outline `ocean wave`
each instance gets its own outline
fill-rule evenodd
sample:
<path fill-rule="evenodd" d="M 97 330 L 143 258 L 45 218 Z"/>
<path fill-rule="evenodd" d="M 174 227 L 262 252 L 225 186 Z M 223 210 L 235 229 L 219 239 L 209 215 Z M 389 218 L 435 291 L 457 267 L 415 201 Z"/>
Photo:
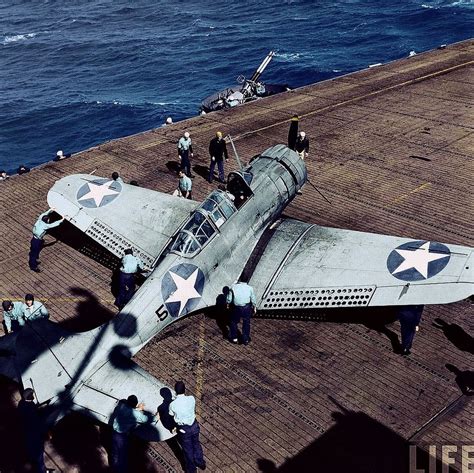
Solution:
<path fill-rule="evenodd" d="M 458 0 L 451 3 L 450 2 L 450 6 L 459 6 L 474 7 L 474 0 Z"/>
<path fill-rule="evenodd" d="M 467 7 L 474 8 L 474 0 L 458 0 L 454 1 L 442 1 L 434 2 L 430 4 L 424 4 L 426 3 L 421 4 L 421 7 L 427 9 L 436 9 L 455 7 Z"/>
<path fill-rule="evenodd" d="M 163 102 L 147 101 L 148 100 L 137 102 L 120 100 L 116 99 L 112 100 L 81 100 L 80 102 L 81 104 L 90 105 L 113 106 L 134 107 L 161 106 L 170 106 L 179 105 L 180 101 Z"/>
<path fill-rule="evenodd" d="M 39 33 L 25 33 L 27 34 L 23 34 L 11 35 L 5 36 L 2 42 L 3 45 L 20 41 L 26 40 L 32 38 L 34 38 Z"/>
<path fill-rule="evenodd" d="M 282 53 L 276 52 L 275 55 L 275 57 L 281 58 L 287 62 L 291 62 L 300 60 L 302 56 L 300 53 Z"/>

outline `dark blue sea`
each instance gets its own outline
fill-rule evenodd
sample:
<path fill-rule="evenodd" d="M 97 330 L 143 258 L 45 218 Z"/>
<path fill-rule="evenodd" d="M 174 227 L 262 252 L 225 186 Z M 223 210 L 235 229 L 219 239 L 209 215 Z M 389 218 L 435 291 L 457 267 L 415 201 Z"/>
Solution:
<path fill-rule="evenodd" d="M 59 148 L 68 153 L 82 150 L 105 141 L 160 126 L 168 115 L 177 121 L 197 114 L 201 98 L 234 83 L 238 75 L 250 76 L 269 51 L 273 49 L 278 52 L 261 79 L 270 83 L 285 83 L 296 87 L 355 71 L 374 63 L 386 62 L 472 37 L 474 29 L 474 0 L 338 0 L 331 1 L 285 0 L 234 1 L 212 0 L 138 0 L 134 1 L 112 0 L 15 1 L 1 0 L 0 5 L 0 167 L 12 172 L 20 164 L 34 166 L 52 159 Z"/>

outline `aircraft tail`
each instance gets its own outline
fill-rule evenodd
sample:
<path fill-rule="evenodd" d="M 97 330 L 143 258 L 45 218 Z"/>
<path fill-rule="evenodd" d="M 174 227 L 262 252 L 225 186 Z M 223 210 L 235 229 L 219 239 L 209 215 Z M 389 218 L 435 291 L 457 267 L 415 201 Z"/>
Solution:
<path fill-rule="evenodd" d="M 64 396 L 77 372 L 81 362 L 84 358 L 84 352 L 89 344 L 88 342 L 94 335 L 96 329 L 88 332 L 75 334 L 67 331 L 58 324 L 47 320 L 37 320 L 28 324 L 17 334 L 15 352 L 15 365 L 24 388 L 30 387 L 34 389 L 39 403 L 49 401 L 54 402 L 56 398 Z"/>
<path fill-rule="evenodd" d="M 136 395 L 140 403 L 145 403 L 144 413 L 148 416 L 149 422 L 141 425 L 133 431 L 134 434 L 148 441 L 164 441 L 175 435 L 171 432 L 174 426 L 174 420 L 169 414 L 169 406 L 173 396 L 173 391 L 163 383 L 152 376 L 128 358 L 120 354 L 116 354 L 101 366 L 91 375 L 86 380 L 73 395 L 71 408 L 90 416 L 104 423 L 109 424 L 113 423 L 113 412 L 119 401 L 126 398 L 132 394 Z M 159 419 L 155 417 L 155 412 L 159 412 Z"/>

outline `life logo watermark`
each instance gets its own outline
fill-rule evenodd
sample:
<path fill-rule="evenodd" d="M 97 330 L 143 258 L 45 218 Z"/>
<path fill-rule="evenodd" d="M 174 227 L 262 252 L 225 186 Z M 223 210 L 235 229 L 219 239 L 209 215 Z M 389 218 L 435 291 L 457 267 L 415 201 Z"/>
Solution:
<path fill-rule="evenodd" d="M 424 448 L 429 456 L 427 464 L 423 467 L 419 467 L 420 448 L 415 445 L 410 445 L 409 450 L 409 473 L 450 473 L 454 471 L 461 473 L 474 473 L 474 445 L 429 445 Z"/>

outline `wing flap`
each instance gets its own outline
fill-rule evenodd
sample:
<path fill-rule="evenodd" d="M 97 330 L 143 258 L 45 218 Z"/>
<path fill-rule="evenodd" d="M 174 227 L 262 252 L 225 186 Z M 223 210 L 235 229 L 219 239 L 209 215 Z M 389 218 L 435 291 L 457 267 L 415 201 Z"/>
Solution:
<path fill-rule="evenodd" d="M 150 268 L 170 238 L 192 210 L 196 207 L 197 203 L 186 199 L 182 199 L 155 191 L 85 174 L 66 176 L 57 181 L 48 193 L 48 204 L 62 214 L 74 225 L 117 256 L 121 257 L 126 248 L 133 248 L 135 253 Z"/>
<path fill-rule="evenodd" d="M 381 305 L 436 304 L 453 302 L 470 296 L 474 293 L 473 248 L 412 240 L 401 238 L 318 226 L 288 219 L 280 222 L 264 251 L 250 280 L 260 298 L 258 309 L 273 310 Z"/>

